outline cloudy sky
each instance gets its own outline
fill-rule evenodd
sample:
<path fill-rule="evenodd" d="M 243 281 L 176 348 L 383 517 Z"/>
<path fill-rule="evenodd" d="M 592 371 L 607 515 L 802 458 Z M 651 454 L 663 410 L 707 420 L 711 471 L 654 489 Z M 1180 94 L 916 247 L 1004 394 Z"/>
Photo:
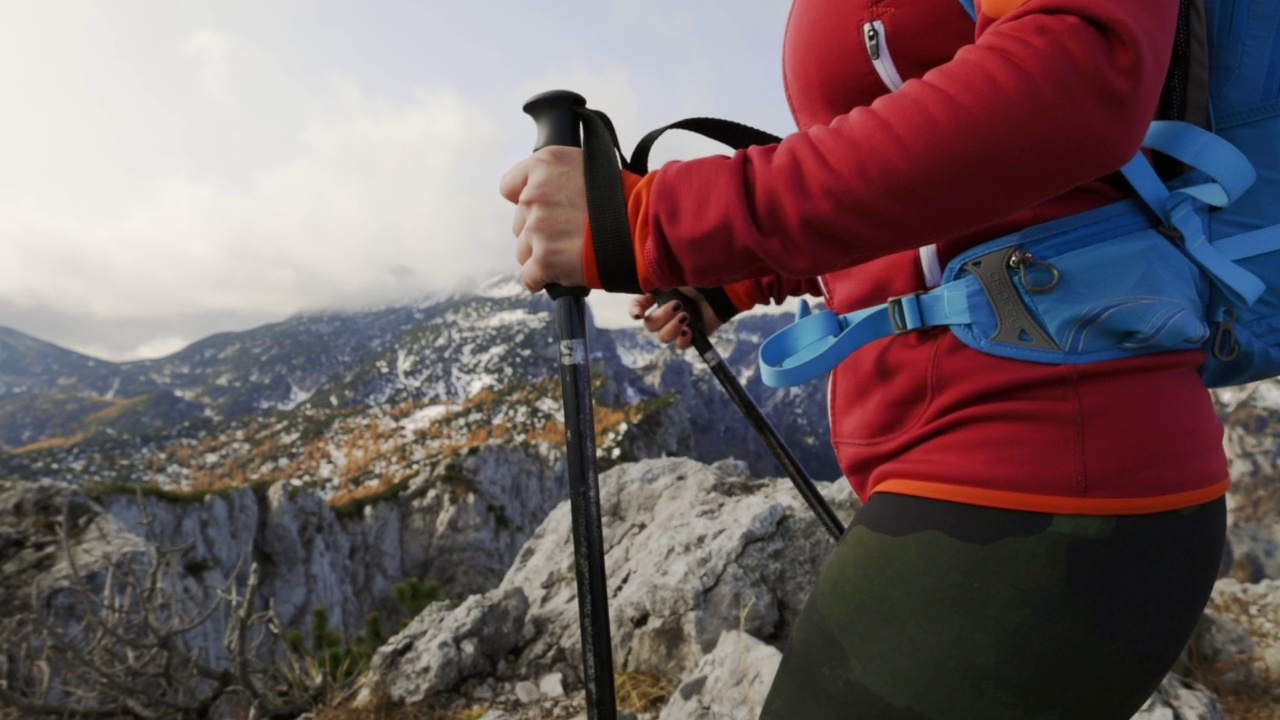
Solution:
<path fill-rule="evenodd" d="M 0 0 L 0 324 L 89 354 L 116 359 L 163 355 L 212 332 L 248 328 L 306 310 L 371 306 L 425 295 L 515 270 L 509 208 L 497 193 L 498 178 L 533 144 L 533 123 L 519 110 L 525 98 L 544 89 L 568 86 L 611 115 L 628 145 L 653 126 L 691 115 L 728 116 L 781 134 L 790 128 L 780 77 L 780 47 L 789 0 L 388 0 L 344 1 Z M 681 137 L 663 145 L 658 160 L 714 152 L 715 147 Z M 616 304 L 596 311 L 616 323 Z"/>

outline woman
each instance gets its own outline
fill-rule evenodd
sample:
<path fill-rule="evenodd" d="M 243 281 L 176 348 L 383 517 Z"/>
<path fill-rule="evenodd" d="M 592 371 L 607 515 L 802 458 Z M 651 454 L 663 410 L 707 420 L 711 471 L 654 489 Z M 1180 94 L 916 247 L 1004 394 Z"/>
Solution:
<path fill-rule="evenodd" d="M 1222 550 L 1227 469 L 1219 422 L 1197 370 L 1199 351 L 1165 353 L 1082 365 L 1047 365 L 1003 359 L 971 350 L 946 330 L 927 330 L 880 340 L 851 355 L 830 377 L 832 439 L 842 470 L 866 504 L 829 560 L 799 619 L 763 712 L 763 718 L 1128 719 L 1155 689 L 1189 637 L 1211 591 Z M 981 241 L 1118 200 L 1128 191 L 1113 172 L 1131 158 L 1156 111 L 1171 54 L 1179 0 L 978 0 L 976 25 L 956 0 L 794 0 L 784 45 L 783 66 L 788 98 L 799 130 L 776 145 L 668 165 L 642 178 L 625 178 L 638 282 L 645 291 L 683 286 L 724 287 L 737 310 L 799 294 L 821 294 L 834 312 L 845 313 L 930 287 L 949 258 Z M 522 161 L 503 178 L 502 193 L 517 206 L 514 228 L 522 281 L 531 292 L 553 283 L 599 287 L 599 266 L 620 258 L 596 258 L 584 239 L 585 209 L 580 155 L 573 149 L 547 148 Z M 658 306 L 649 294 L 631 306 L 661 341 L 689 347 L 688 313 L 699 312 L 711 330 L 723 321 L 707 307 Z"/>

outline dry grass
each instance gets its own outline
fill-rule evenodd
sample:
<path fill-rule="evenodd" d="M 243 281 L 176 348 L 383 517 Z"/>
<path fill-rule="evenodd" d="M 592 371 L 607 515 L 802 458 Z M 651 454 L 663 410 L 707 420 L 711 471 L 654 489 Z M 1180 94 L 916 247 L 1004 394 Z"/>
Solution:
<path fill-rule="evenodd" d="M 321 709 L 315 712 L 315 720 L 478 720 L 488 712 L 488 706 L 474 706 L 442 708 L 430 704 L 404 705 L 393 702 L 382 696 L 360 707 L 347 704 Z"/>
<path fill-rule="evenodd" d="M 336 510 L 355 502 L 371 500 L 395 491 L 393 489 L 406 482 L 409 478 L 380 477 L 377 482 L 352 489 L 340 490 L 331 495 L 327 502 L 330 507 Z"/>
<path fill-rule="evenodd" d="M 69 437 L 59 437 L 47 438 L 12 450 L 11 453 L 16 455 L 44 450 L 58 450 L 68 448 L 78 444 L 84 440 L 86 436 L 83 432 Z"/>
<path fill-rule="evenodd" d="M 1262 696 L 1251 698 L 1245 698 L 1228 696 L 1221 698 L 1224 706 L 1225 717 L 1229 720 L 1280 720 L 1280 697 L 1267 698 Z"/>
<path fill-rule="evenodd" d="M 1280 689 L 1268 689 L 1263 687 L 1243 688 L 1224 679 L 1241 665 L 1252 662 L 1252 658 L 1245 657 L 1232 659 L 1206 668 L 1192 665 L 1191 679 L 1203 685 L 1222 701 L 1226 719 L 1231 720 L 1280 720 Z"/>
<path fill-rule="evenodd" d="M 1194 645 L 1189 654 L 1191 677 L 1206 687 L 1221 699 L 1228 720 L 1280 720 L 1280 675 L 1256 654 L 1231 658 L 1209 666 L 1198 662 Z M 1280 646 L 1280 603 L 1263 599 L 1249 584 L 1243 584 L 1244 597 L 1233 593 L 1215 594 L 1208 605 L 1211 611 L 1236 622 L 1247 631 L 1259 647 Z M 1247 686 L 1242 686 L 1238 671 L 1243 665 L 1251 665 L 1257 679 Z"/>
<path fill-rule="evenodd" d="M 644 712 L 659 711 L 664 707 L 674 689 L 672 684 L 652 675 L 641 673 L 623 673 L 615 676 L 615 687 L 619 707 L 639 713 Z"/>
<path fill-rule="evenodd" d="M 357 708 L 348 700 L 315 711 L 315 720 L 479 720 L 492 709 L 486 705 L 472 705 L 456 699 L 452 702 L 428 701 L 413 705 L 404 705 L 390 700 L 385 693 L 376 693 L 372 700 Z M 643 673 L 620 673 L 614 677 L 618 708 L 653 717 L 664 707 L 674 689 L 674 685 L 656 676 Z M 507 711 L 524 720 L 547 720 L 548 707 L 544 705 L 532 705 Z M 569 717 L 566 712 L 577 714 L 581 709 L 580 704 L 571 703 L 557 707 L 555 717 Z M 0 720 L 8 720 L 0 714 Z"/>

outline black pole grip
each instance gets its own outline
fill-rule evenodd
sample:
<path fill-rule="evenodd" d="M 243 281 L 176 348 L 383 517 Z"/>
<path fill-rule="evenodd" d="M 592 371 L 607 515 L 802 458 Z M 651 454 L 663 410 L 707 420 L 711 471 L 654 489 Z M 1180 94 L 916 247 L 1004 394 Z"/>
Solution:
<path fill-rule="evenodd" d="M 699 335 L 706 336 L 700 305 L 697 301 L 678 289 L 658 290 L 655 295 L 658 305 L 665 305 L 672 301 L 678 301 L 683 306 L 683 311 L 687 312 L 690 319 L 689 326 L 695 338 Z"/>
<path fill-rule="evenodd" d="M 586 100 L 580 95 L 574 92 L 565 90 L 551 90 L 539 94 L 529 99 L 523 107 L 524 112 L 530 115 L 536 123 L 538 135 L 534 151 L 550 146 L 559 146 L 582 147 L 580 124 L 577 109 L 586 106 Z"/>
<path fill-rule="evenodd" d="M 524 112 L 534 119 L 537 129 L 537 137 L 534 148 L 534 152 L 549 146 L 582 147 L 580 120 L 576 109 L 587 106 L 585 98 L 579 94 L 568 90 L 551 90 L 536 95 L 528 100 L 523 107 Z M 586 297 L 589 293 L 589 287 L 567 287 L 557 284 L 550 284 L 544 289 L 554 301 L 562 297 Z"/>

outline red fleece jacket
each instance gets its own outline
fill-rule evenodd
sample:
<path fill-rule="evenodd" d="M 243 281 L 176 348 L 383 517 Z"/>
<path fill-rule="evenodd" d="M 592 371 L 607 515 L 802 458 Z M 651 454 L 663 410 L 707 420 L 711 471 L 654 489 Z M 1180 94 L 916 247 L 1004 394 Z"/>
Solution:
<path fill-rule="evenodd" d="M 926 287 L 916 248 L 938 243 L 943 261 L 977 242 L 1117 199 L 1122 185 L 1104 180 L 1134 154 L 1156 107 L 1170 56 L 1179 0 L 980 0 L 977 26 L 954 0 L 794 0 L 786 35 L 783 62 L 787 93 L 799 131 L 775 145 L 664 166 L 631 201 L 644 278 L 658 287 L 731 285 L 740 305 L 811 292 L 818 277 L 828 306 L 841 314 Z M 1005 507 L 1062 512 L 1128 513 L 1158 511 L 1210 500 L 1223 492 L 1227 473 L 1219 421 L 1199 376 L 1200 353 L 1174 353 L 1080 366 L 1052 366 L 1006 360 L 972 351 L 943 329 L 880 340 L 849 357 L 832 375 L 830 390 L 833 441 L 841 466 L 860 496 L 889 490 Z M 875 29 L 880 69 L 871 59 L 867 28 Z M 886 84 L 887 66 L 906 82 L 892 93 Z"/>

